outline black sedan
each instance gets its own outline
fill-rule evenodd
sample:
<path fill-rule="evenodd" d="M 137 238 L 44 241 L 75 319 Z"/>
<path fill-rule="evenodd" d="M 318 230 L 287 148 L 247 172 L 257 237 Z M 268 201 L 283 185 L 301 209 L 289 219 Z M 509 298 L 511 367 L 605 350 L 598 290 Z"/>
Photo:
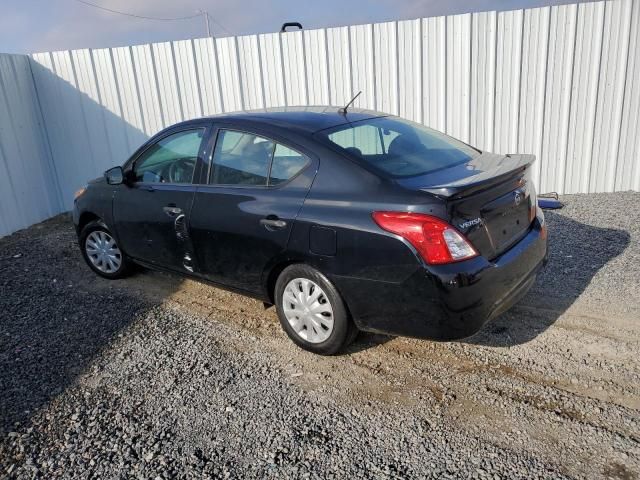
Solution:
<path fill-rule="evenodd" d="M 350 343 L 359 330 L 442 340 L 460 339 L 474 334 L 488 321 L 515 303 L 531 286 L 547 255 L 546 227 L 531 178 L 532 155 L 499 155 L 483 152 L 436 131 L 396 117 L 365 110 L 340 110 L 336 107 L 306 107 L 246 112 L 185 121 L 162 131 L 145 143 L 123 166 L 110 169 L 76 194 L 74 220 L 84 260 L 98 274 L 111 280 L 126 275 L 134 264 L 180 273 L 274 304 L 284 331 L 300 347 L 321 354 L 334 354 Z"/>

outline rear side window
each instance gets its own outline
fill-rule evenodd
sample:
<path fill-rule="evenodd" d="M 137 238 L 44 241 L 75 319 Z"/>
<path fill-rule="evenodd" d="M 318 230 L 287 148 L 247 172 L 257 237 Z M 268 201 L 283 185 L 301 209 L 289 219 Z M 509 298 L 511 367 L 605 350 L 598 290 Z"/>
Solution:
<path fill-rule="evenodd" d="M 286 182 L 299 173 L 308 163 L 308 159 L 297 151 L 268 139 L 252 133 L 227 130 L 221 130 L 218 135 L 213 157 L 210 184 L 227 185 L 276 186 Z"/>
<path fill-rule="evenodd" d="M 182 131 L 166 136 L 146 149 L 136 161 L 133 167 L 136 182 L 155 183 L 191 183 L 202 141 L 204 129 L 195 129 Z"/>
<path fill-rule="evenodd" d="M 302 154 L 292 149 L 277 143 L 274 153 L 274 156 L 270 176 L 269 185 L 276 185 L 285 183 L 296 175 L 307 165 L 308 161 Z"/>
<path fill-rule="evenodd" d="M 319 137 L 326 136 L 327 140 L 343 149 L 348 155 L 364 161 L 392 177 L 407 177 L 426 174 L 466 162 L 479 155 L 479 151 L 447 135 L 412 122 L 396 118 L 385 117 L 366 120 L 344 125 L 318 133 Z"/>

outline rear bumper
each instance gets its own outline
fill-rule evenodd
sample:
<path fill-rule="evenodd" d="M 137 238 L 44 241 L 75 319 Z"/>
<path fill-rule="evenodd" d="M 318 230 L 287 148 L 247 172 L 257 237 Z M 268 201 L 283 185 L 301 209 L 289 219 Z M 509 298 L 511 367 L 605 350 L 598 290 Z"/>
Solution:
<path fill-rule="evenodd" d="M 535 281 L 536 275 L 546 262 L 547 254 L 546 227 L 541 213 L 529 233 L 509 250 L 491 262 L 481 256 L 467 261 L 446 265 L 421 268 L 403 282 L 395 283 L 336 276 L 332 279 L 345 298 L 355 322 L 361 330 L 439 340 L 452 340 L 464 338 L 474 334 L 488 321 L 506 310 L 523 297 Z"/>

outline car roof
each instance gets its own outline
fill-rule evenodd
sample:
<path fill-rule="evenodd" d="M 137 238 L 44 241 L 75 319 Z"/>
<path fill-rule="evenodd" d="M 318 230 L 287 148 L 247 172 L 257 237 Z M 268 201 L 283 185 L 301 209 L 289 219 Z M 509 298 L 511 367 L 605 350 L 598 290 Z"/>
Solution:
<path fill-rule="evenodd" d="M 386 116 L 386 114 L 370 110 L 355 108 L 349 108 L 346 114 L 338 112 L 343 107 L 335 106 L 291 106 L 289 107 L 280 107 L 221 114 L 205 117 L 220 121 L 247 121 L 251 123 L 262 123 L 285 128 L 308 134 L 340 125 L 368 119 Z"/>

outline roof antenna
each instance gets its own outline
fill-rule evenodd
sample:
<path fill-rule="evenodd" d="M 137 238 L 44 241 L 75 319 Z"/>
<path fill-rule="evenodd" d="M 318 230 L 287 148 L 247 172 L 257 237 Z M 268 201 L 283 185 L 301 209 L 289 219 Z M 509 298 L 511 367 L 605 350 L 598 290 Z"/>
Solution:
<path fill-rule="evenodd" d="M 349 107 L 358 97 L 362 92 L 363 91 L 359 91 L 346 105 L 338 110 L 339 113 L 345 115 L 347 114 L 347 111 Z"/>

